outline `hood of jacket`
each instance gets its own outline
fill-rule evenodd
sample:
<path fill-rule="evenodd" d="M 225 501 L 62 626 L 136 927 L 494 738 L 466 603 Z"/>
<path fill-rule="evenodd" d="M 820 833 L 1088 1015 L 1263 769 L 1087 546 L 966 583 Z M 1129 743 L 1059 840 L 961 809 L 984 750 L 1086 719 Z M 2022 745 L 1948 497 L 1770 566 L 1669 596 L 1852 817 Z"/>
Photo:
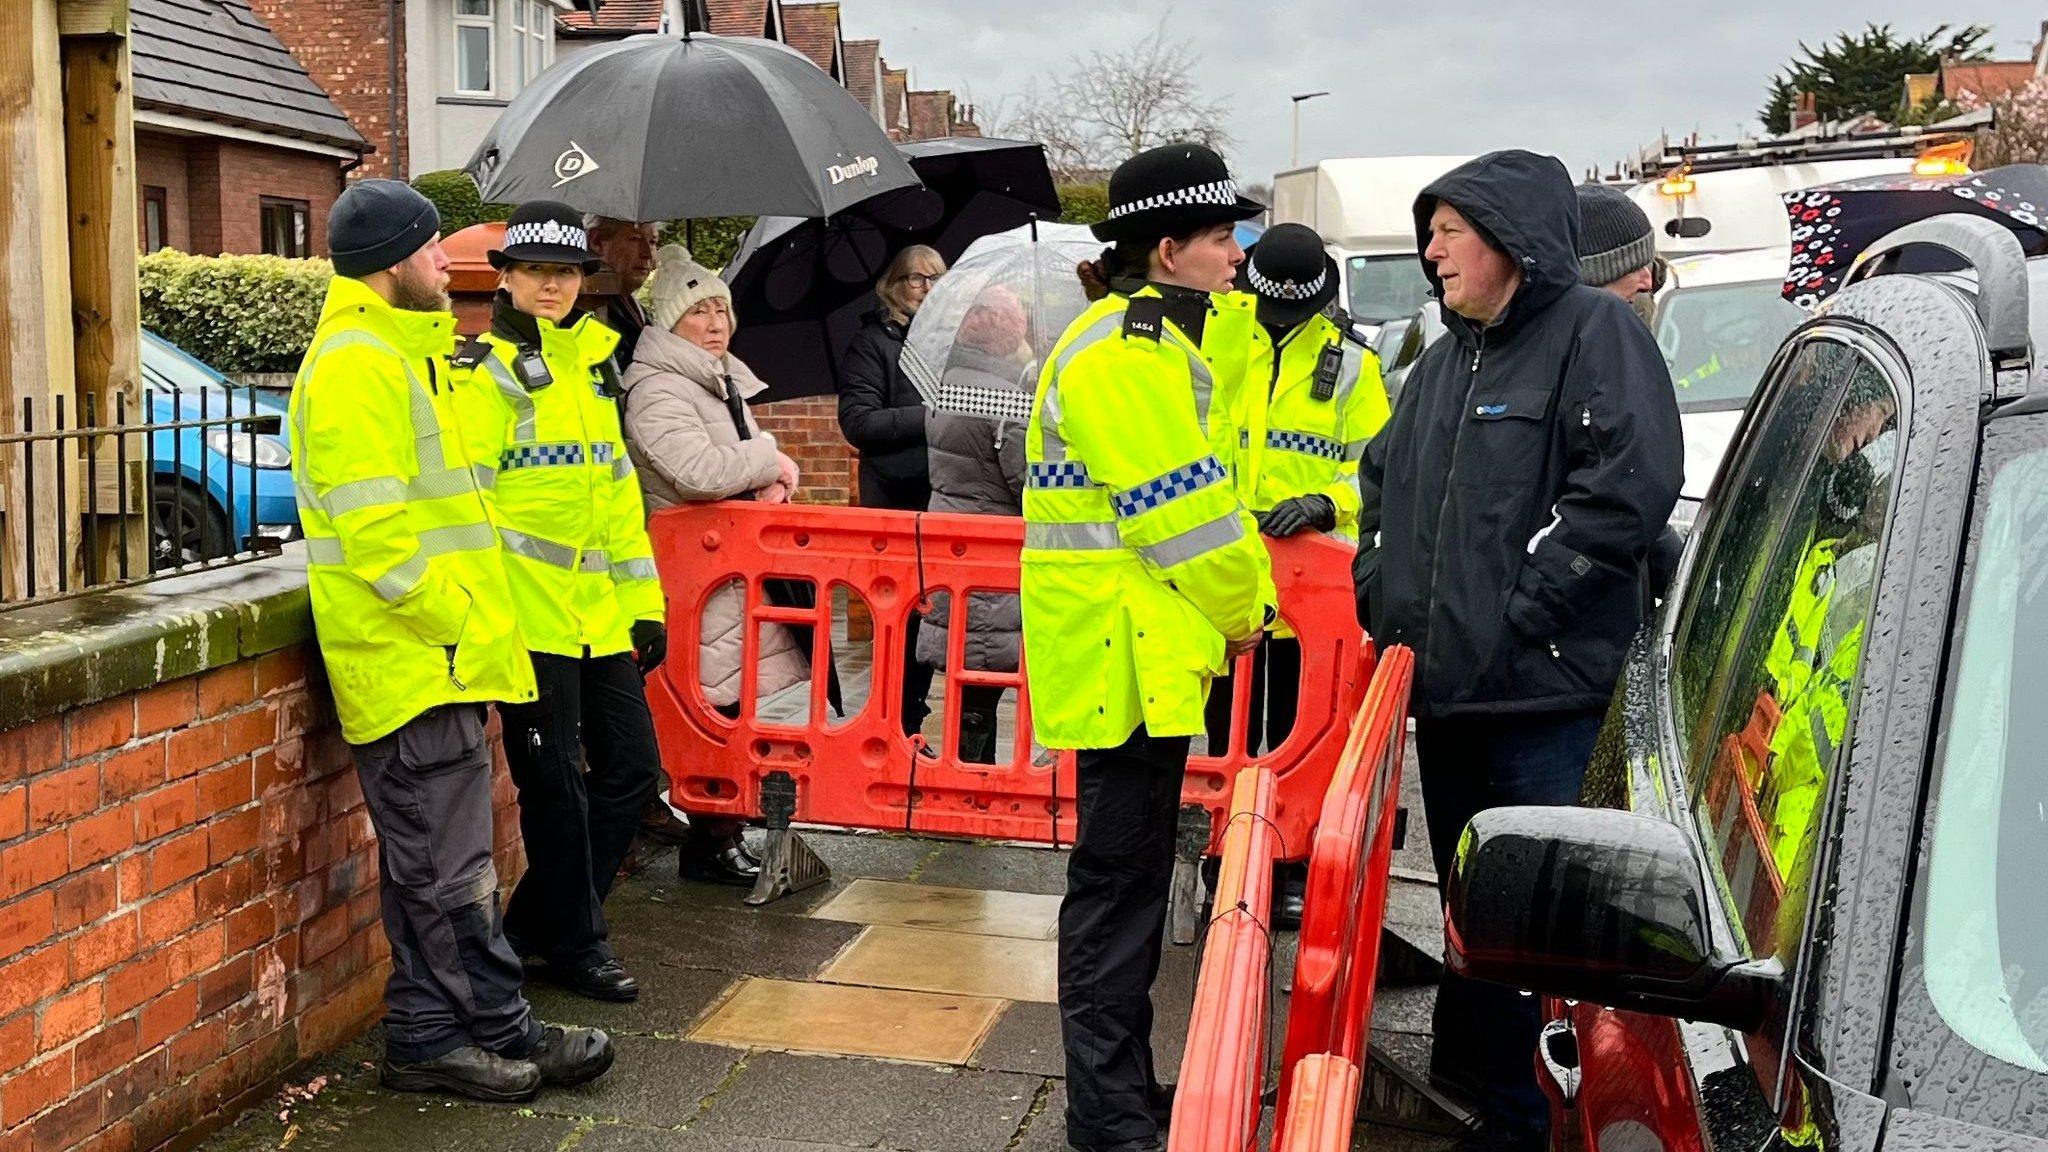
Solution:
<path fill-rule="evenodd" d="M 1504 150 L 1483 155 L 1456 167 L 1427 186 L 1413 205 L 1419 254 L 1430 247 L 1430 219 L 1439 202 L 1446 202 L 1498 241 L 1521 271 L 1522 281 L 1504 313 L 1489 328 L 1508 334 L 1578 284 L 1578 202 L 1571 177 L 1559 159 L 1522 150 Z M 1467 346 L 1475 344 L 1481 326 L 1445 308 L 1442 313 L 1447 328 Z M 1421 264 L 1436 299 L 1442 299 L 1442 284 L 1433 261 L 1422 255 Z"/>
<path fill-rule="evenodd" d="M 725 381 L 728 376 L 743 399 L 750 399 L 768 387 L 744 362 L 729 353 L 717 356 L 669 330 L 651 326 L 642 332 L 635 351 L 635 361 L 625 376 L 622 386 L 628 391 L 654 374 L 673 374 L 694 382 L 722 401 L 726 398 Z"/>

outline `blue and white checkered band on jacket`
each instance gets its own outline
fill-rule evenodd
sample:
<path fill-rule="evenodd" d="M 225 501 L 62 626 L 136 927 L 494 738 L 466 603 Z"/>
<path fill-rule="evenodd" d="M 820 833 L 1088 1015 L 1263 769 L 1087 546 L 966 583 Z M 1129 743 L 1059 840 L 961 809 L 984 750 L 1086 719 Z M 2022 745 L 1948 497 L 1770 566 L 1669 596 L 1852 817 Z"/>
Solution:
<path fill-rule="evenodd" d="M 1334 440 L 1313 434 L 1291 431 L 1268 431 L 1267 446 L 1274 449 L 1321 457 L 1332 460 L 1342 460 L 1345 454 L 1344 445 Z"/>
<path fill-rule="evenodd" d="M 1227 471 L 1212 455 L 1130 489 L 1113 494 L 1111 498 L 1114 510 L 1118 516 L 1128 518 L 1160 506 L 1170 501 L 1227 479 Z"/>
<path fill-rule="evenodd" d="M 583 446 L 578 443 L 552 443 L 524 446 L 505 450 L 501 455 L 500 471 L 534 467 L 581 465 L 584 460 Z M 609 454 L 610 445 L 597 445 Z"/>

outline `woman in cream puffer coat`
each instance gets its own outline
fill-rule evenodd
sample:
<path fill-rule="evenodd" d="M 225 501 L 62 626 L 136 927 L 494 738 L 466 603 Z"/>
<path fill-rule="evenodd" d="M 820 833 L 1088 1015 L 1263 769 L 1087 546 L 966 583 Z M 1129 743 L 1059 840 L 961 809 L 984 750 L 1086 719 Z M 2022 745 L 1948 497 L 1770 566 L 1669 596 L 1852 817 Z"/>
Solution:
<path fill-rule="evenodd" d="M 671 244 L 661 251 L 652 282 L 651 325 L 644 331 L 623 382 L 624 434 L 650 513 L 678 504 L 740 498 L 782 503 L 792 496 L 798 480 L 796 466 L 759 427 L 745 401 L 767 386 L 725 349 L 735 326 L 729 290 L 716 275 L 695 264 L 684 249 Z M 742 589 L 736 584 L 715 592 L 704 609 L 700 639 L 700 679 L 708 701 L 722 711 L 735 711 L 739 698 L 744 629 Z M 759 650 L 758 697 L 762 699 L 809 678 L 807 655 L 785 625 L 765 627 Z"/>

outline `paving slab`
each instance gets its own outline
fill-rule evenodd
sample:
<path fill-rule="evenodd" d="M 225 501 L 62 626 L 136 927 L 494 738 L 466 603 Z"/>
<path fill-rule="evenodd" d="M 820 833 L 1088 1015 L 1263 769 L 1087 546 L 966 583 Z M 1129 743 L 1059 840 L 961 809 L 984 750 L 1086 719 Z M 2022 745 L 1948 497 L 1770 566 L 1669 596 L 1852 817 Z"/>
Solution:
<path fill-rule="evenodd" d="M 765 1053 L 751 1058 L 691 1129 L 693 1134 L 747 1136 L 794 1140 L 824 1136 L 858 1146 L 877 1145 L 913 1152 L 996 1152 L 1008 1146 L 1038 1096 L 1042 1077 L 855 1059 Z"/>
<path fill-rule="evenodd" d="M 641 984 L 640 998 L 632 1003 L 614 1003 L 593 1000 L 531 979 L 524 990 L 536 1013 L 547 1022 L 598 1027 L 615 1036 L 634 1035 L 659 1035 L 677 1037 L 686 1034 L 713 1005 L 719 1002 L 737 978 L 726 972 L 684 967 L 671 961 L 632 964 L 629 969 Z"/>
<path fill-rule="evenodd" d="M 801 917 L 761 915 L 756 909 L 721 907 L 687 899 L 687 893 L 665 898 L 611 902 L 606 909 L 616 947 L 628 968 L 651 962 L 740 974 L 798 980 L 811 978 L 861 932 L 857 925 Z"/>
<path fill-rule="evenodd" d="M 390 1093 L 362 1086 L 327 1092 L 290 1110 L 289 1121 L 278 1120 L 278 1107 L 267 1105 L 251 1112 L 239 1123 L 215 1136 L 205 1147 L 211 1152 L 254 1152 L 288 1147 L 293 1152 L 364 1152 L 390 1149 L 429 1148 L 436 1152 L 554 1152 L 580 1126 L 576 1121 L 536 1114 L 529 1108 L 460 1104 L 436 1095 Z"/>
<path fill-rule="evenodd" d="M 1379 987 L 1374 992 L 1372 1030 L 1413 1035 L 1429 1035 L 1432 1031 L 1432 1018 L 1436 989 L 1429 984 L 1410 987 Z"/>
<path fill-rule="evenodd" d="M 1057 1002 L 1057 945 L 1051 940 L 1029 940 L 874 925 L 820 973 L 820 981 L 1046 1003 Z"/>
<path fill-rule="evenodd" d="M 847 1054 L 948 1064 L 965 1064 L 994 1023 L 1004 1004 L 1000 1000 L 888 989 L 756 979 L 748 979 L 690 1035 L 693 1040 L 734 1047 Z"/>
<path fill-rule="evenodd" d="M 577 1087 L 545 1090 L 529 1107 L 537 1113 L 582 1118 L 600 1118 L 656 1127 L 676 1127 L 693 1120 L 742 1058 L 742 1054 L 728 1047 L 649 1037 L 623 1036 L 615 1038 L 618 1054 L 613 1068 L 598 1081 Z"/>
<path fill-rule="evenodd" d="M 923 883 L 1060 897 L 1065 892 L 1067 853 L 1049 848 L 951 842 L 919 869 L 917 879 Z"/>
<path fill-rule="evenodd" d="M 1065 1075 L 1059 1006 L 1049 1003 L 1012 1003 L 1005 1010 L 970 1061 L 973 1066 L 985 1069 L 1058 1077 Z"/>
<path fill-rule="evenodd" d="M 1048 896 L 1004 891 L 863 879 L 854 882 L 813 913 L 816 918 L 856 923 L 1038 941 L 1052 941 L 1057 931 L 1058 898 Z"/>
<path fill-rule="evenodd" d="M 873 1146 L 754 1138 L 728 1135 L 709 1135 L 686 1131 L 679 1132 L 621 1125 L 595 1127 L 574 1145 L 575 1152 L 872 1152 Z"/>

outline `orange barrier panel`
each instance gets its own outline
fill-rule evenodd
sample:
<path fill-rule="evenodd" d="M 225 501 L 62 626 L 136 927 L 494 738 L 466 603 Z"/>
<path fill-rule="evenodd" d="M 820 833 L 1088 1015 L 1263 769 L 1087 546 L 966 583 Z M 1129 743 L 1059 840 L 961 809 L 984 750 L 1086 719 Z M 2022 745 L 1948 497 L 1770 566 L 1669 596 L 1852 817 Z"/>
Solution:
<path fill-rule="evenodd" d="M 1347 1152 L 1351 1148 L 1357 1105 L 1362 1085 L 1362 1071 L 1356 1063 L 1331 1054 L 1316 1054 L 1304 1058 L 1295 1069 L 1295 1091 L 1286 1108 L 1272 1147 L 1278 1152 Z"/>
<path fill-rule="evenodd" d="M 1383 653 L 1327 793 L 1314 834 L 1284 1052 L 1279 1096 L 1282 1125 L 1276 1136 L 1285 1138 L 1300 1064 L 1325 1052 L 1357 1065 L 1363 1058 L 1369 1027 L 1399 799 L 1408 702 L 1414 662 L 1411 650 L 1397 645 Z"/>
<path fill-rule="evenodd" d="M 1270 818 L 1276 803 L 1276 782 L 1272 771 L 1255 765 L 1238 773 L 1223 844 L 1214 915 L 1208 927 L 1170 1127 L 1168 1152 L 1244 1152 L 1252 1146 L 1259 1120 L 1270 981 L 1272 877 L 1279 846 L 1277 830 Z"/>
<path fill-rule="evenodd" d="M 1051 766 L 1033 765 L 1028 710 L 1021 674 L 960 671 L 945 678 L 944 737 L 923 755 L 901 729 L 905 629 L 929 593 L 950 592 L 952 668 L 961 668 L 967 591 L 1015 592 L 1023 531 L 1020 519 L 721 501 L 666 510 L 651 518 L 650 533 L 668 602 L 669 656 L 646 684 L 674 803 L 689 812 L 753 818 L 762 815 L 762 781 L 778 771 L 796 781 L 793 819 L 803 823 L 1066 844 L 1074 836 L 1073 757 L 1061 754 Z M 1282 746 L 1254 760 L 1241 751 L 1192 761 L 1183 799 L 1211 810 L 1213 848 L 1220 838 L 1231 775 L 1251 762 L 1271 768 L 1278 788 L 1269 817 L 1280 829 L 1281 854 L 1299 858 L 1341 749 L 1340 725 L 1361 699 L 1371 671 L 1371 649 L 1355 624 L 1347 547 L 1319 537 L 1271 542 L 1282 615 L 1303 639 L 1300 719 Z M 874 621 L 872 679 L 866 700 L 842 718 L 828 712 L 825 676 L 813 676 L 805 721 L 781 724 L 758 715 L 756 676 L 762 624 L 810 625 L 814 668 L 828 663 L 833 602 L 841 592 L 864 605 Z M 733 582 L 744 586 L 746 621 L 739 716 L 732 719 L 712 709 L 699 688 L 698 643 L 703 609 L 712 594 Z M 1017 692 L 1018 732 L 994 765 L 962 763 L 955 754 L 962 686 L 973 684 Z M 815 606 L 794 607 L 769 601 L 792 580 L 815 588 Z M 1251 677 L 1234 677 L 1241 733 Z"/>

